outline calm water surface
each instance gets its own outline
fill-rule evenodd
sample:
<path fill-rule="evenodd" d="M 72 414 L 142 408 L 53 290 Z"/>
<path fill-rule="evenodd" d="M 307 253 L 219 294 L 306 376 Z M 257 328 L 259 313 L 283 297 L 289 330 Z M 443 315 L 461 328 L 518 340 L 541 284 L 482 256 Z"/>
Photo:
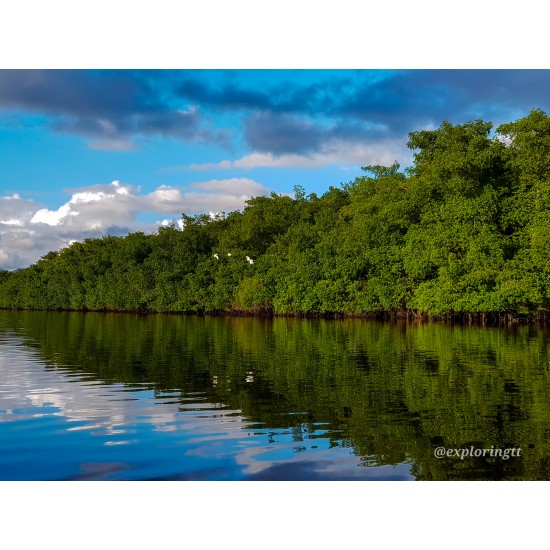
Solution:
<path fill-rule="evenodd" d="M 357 320 L 334 321 L 109 314 L 1 311 L 0 316 L 0 480 L 126 479 L 131 480 L 490 480 L 513 479 L 536 480 L 550 478 L 550 360 L 547 332 L 523 325 L 512 329 L 422 324 L 394 324 Z M 521 457 L 435 458 L 435 448 L 493 448 L 521 448 Z"/>

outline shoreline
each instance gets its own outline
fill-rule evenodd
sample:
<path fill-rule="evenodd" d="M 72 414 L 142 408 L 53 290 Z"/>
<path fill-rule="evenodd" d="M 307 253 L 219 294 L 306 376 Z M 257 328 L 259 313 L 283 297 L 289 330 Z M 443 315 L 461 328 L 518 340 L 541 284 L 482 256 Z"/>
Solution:
<path fill-rule="evenodd" d="M 339 320 L 358 319 L 388 322 L 401 321 L 427 323 L 433 322 L 454 323 L 461 325 L 488 326 L 541 325 L 550 324 L 550 312 L 537 314 L 499 313 L 450 313 L 439 315 L 431 315 L 410 310 L 387 311 L 349 314 L 340 312 L 310 313 L 299 312 L 289 313 L 275 313 L 271 311 L 250 311 L 237 309 L 213 311 L 206 312 L 141 309 L 100 309 L 96 310 L 88 309 L 51 309 L 29 308 L 12 308 L 0 307 L 0 311 L 21 311 L 67 313 L 95 313 L 140 315 L 144 316 L 153 315 L 166 315 L 208 317 L 240 317 L 266 319 L 282 318 L 295 319 L 324 320 Z"/>

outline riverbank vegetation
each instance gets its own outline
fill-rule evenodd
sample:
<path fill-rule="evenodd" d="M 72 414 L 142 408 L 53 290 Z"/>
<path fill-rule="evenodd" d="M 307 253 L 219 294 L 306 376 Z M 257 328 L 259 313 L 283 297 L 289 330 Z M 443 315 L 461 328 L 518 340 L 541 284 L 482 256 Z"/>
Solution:
<path fill-rule="evenodd" d="M 535 109 L 526 118 L 499 126 L 493 134 L 492 124 L 480 120 L 454 126 L 445 121 L 439 129 L 411 132 L 408 145 L 414 152 L 413 166 L 401 172 L 399 165 L 363 167 L 364 175 L 338 187 L 332 187 L 320 197 L 296 186 L 294 197 L 275 195 L 251 198 L 243 210 L 216 216 L 183 214 L 184 228 L 161 227 L 156 234 L 133 233 L 127 236 L 84 240 L 58 252 L 50 252 L 30 268 L 0 274 L 0 304 L 1 308 L 212 313 L 234 312 L 285 315 L 405 315 L 436 316 L 463 315 L 509 317 L 514 316 L 546 316 L 550 309 L 550 117 Z"/>

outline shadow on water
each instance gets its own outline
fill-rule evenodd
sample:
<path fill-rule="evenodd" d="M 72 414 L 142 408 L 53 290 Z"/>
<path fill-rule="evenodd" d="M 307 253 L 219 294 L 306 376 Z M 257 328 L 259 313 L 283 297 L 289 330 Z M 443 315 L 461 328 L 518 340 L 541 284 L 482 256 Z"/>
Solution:
<path fill-rule="evenodd" d="M 285 432 L 293 456 L 240 479 L 402 479 L 439 480 L 550 479 L 550 360 L 546 331 L 526 326 L 507 328 L 444 325 L 437 323 L 386 323 L 363 320 L 319 320 L 191 317 L 185 316 L 1 311 L 0 318 L 1 331 L 20 336 L 25 346 L 35 349 L 48 368 L 69 375 L 81 374 L 90 383 L 135 388 L 150 392 L 154 401 L 175 403 L 182 412 L 207 402 L 245 418 L 248 431 L 264 434 L 269 444 L 276 442 L 278 433 Z M 521 456 L 505 460 L 497 457 L 435 458 L 435 448 L 521 448 Z M 356 458 L 354 468 L 341 469 L 322 455 L 337 446 Z M 105 472 L 91 461 L 88 470 L 73 478 L 101 477 Z M 198 474 L 179 472 L 156 477 L 167 479 L 196 479 Z M 316 449 L 316 439 L 328 441 L 328 448 Z M 207 477 L 226 478 L 215 467 Z M 107 473 L 121 465 L 111 464 Z"/>

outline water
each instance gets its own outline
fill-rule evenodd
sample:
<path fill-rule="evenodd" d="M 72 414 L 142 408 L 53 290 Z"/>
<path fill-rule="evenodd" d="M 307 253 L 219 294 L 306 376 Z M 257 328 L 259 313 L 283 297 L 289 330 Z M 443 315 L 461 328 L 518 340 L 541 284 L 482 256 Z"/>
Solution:
<path fill-rule="evenodd" d="M 450 480 L 550 479 L 550 360 L 547 332 L 523 325 L 509 329 L 427 324 L 394 324 L 359 320 L 330 321 L 285 319 L 209 318 L 187 316 L 1 311 L 0 316 L 0 480 L 80 480 L 84 479 L 173 480 Z M 507 460 L 493 456 L 436 458 L 434 452 L 437 447 L 464 449 L 519 448 L 522 453 Z"/>

